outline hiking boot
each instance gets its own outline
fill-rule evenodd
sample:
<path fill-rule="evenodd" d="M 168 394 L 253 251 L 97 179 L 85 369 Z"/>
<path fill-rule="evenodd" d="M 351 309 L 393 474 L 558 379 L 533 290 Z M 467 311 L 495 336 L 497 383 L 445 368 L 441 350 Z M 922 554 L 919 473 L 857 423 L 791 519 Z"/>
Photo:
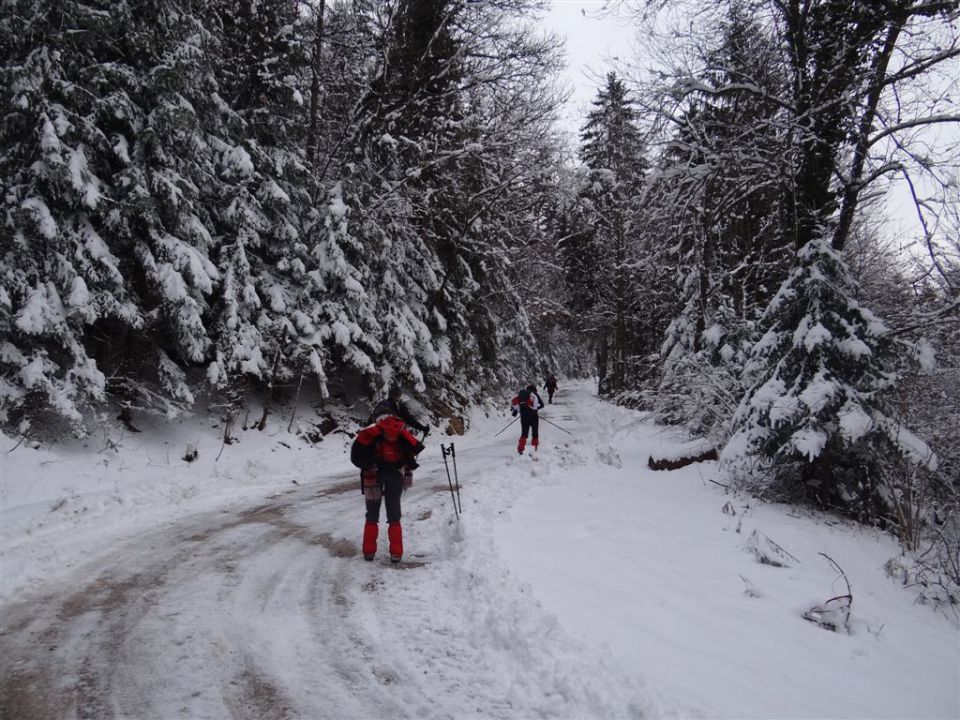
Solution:
<path fill-rule="evenodd" d="M 364 554 L 364 560 L 368 562 L 373 561 L 375 556 L 372 554 Z"/>
<path fill-rule="evenodd" d="M 390 522 L 388 526 L 389 546 L 389 552 L 391 561 L 395 563 L 400 561 L 404 551 L 402 540 L 402 529 L 399 520 L 395 522 Z"/>
<path fill-rule="evenodd" d="M 365 522 L 363 534 L 362 546 L 361 550 L 366 560 L 372 560 L 377 550 L 378 527 L 378 523 L 374 522 Z"/>

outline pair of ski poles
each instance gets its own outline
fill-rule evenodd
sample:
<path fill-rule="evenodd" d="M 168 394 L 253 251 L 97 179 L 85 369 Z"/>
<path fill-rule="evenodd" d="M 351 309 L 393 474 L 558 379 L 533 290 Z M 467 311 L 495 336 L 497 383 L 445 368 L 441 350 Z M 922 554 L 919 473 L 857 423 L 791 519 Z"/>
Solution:
<path fill-rule="evenodd" d="M 440 445 L 447 475 L 456 518 L 459 520 L 459 515 L 462 514 L 462 506 L 460 503 L 460 490 L 454 444 L 451 442 L 448 448 L 442 444 Z M 451 456 L 453 467 L 453 477 L 451 478 L 450 468 L 447 461 L 447 456 Z M 454 495 L 454 483 L 455 481 L 456 493 Z"/>
<path fill-rule="evenodd" d="M 568 434 L 573 435 L 573 434 L 564 428 L 544 417 L 541 416 L 538 418 L 557 428 Z M 516 422 L 519 418 L 519 416 L 513 420 L 506 426 L 496 433 L 494 436 L 495 438 L 501 434 Z"/>
<path fill-rule="evenodd" d="M 448 480 L 448 484 L 450 491 L 456 517 L 459 521 L 459 515 L 462 514 L 462 505 L 460 499 L 460 489 L 458 473 L 456 462 L 455 445 L 451 441 L 450 446 L 440 445 L 442 455 Z M 569 431 L 546 418 L 541 417 L 541 419 L 568 434 L 573 435 Z M 516 422 L 520 418 L 516 418 L 497 433 L 494 437 L 498 436 Z M 453 467 L 453 474 L 451 477 L 450 466 L 447 460 L 450 456 Z"/>

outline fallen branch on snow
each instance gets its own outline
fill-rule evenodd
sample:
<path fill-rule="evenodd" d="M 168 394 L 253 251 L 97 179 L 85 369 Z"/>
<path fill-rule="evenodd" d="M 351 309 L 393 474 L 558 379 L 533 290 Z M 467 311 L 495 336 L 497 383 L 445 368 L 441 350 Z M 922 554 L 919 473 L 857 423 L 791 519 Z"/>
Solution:
<path fill-rule="evenodd" d="M 852 603 L 852 589 L 846 574 L 832 558 L 821 551 L 820 555 L 827 559 L 834 568 L 839 572 L 847 587 L 847 594 L 832 597 L 821 604 L 809 609 L 803 614 L 804 618 L 826 629 L 836 632 L 842 631 L 849 632 L 849 620 Z"/>
<path fill-rule="evenodd" d="M 648 460 L 648 465 L 651 469 L 656 471 L 663 470 L 675 470 L 695 463 L 718 459 L 718 455 L 715 448 L 710 449 L 693 455 L 686 455 L 668 458 L 664 457 L 655 458 L 651 455 Z"/>

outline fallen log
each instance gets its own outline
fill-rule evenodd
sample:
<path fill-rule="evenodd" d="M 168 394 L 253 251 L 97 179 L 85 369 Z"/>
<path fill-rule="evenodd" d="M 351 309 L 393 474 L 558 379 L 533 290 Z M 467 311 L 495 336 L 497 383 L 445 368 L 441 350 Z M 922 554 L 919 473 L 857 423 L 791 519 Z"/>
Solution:
<path fill-rule="evenodd" d="M 694 454 L 655 458 L 651 455 L 648 460 L 648 464 L 649 468 L 656 471 L 663 470 L 675 470 L 686 466 L 695 463 L 718 459 L 717 449 L 711 447 L 710 449 Z"/>

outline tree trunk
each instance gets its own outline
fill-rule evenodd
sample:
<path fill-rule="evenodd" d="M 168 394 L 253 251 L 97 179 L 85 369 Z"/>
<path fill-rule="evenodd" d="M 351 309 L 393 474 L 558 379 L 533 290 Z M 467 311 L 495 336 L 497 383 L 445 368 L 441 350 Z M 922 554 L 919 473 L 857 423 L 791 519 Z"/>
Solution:
<path fill-rule="evenodd" d="M 607 368 L 609 348 L 608 338 L 605 330 L 601 330 L 599 335 L 597 348 L 596 361 L 598 376 L 598 395 L 604 395 L 606 391 Z"/>
<path fill-rule="evenodd" d="M 274 387 L 281 354 L 279 348 L 276 352 L 270 378 L 269 378 L 265 394 L 263 412 L 260 420 L 256 425 L 257 429 L 261 431 L 265 430 L 266 421 L 271 407 L 274 394 Z"/>
<path fill-rule="evenodd" d="M 866 105 L 858 127 L 858 134 L 852 160 L 852 168 L 842 193 L 841 208 L 838 224 L 832 243 L 833 249 L 842 250 L 846 243 L 858 203 L 864 167 L 868 152 L 870 135 L 876 115 L 876 111 L 884 85 L 888 65 L 906 18 L 898 17 L 892 21 L 883 47 L 875 59 L 872 78 L 866 100 Z"/>
<path fill-rule="evenodd" d="M 625 368 L 627 351 L 626 324 L 626 298 L 625 241 L 622 216 L 618 210 L 616 220 L 616 274 L 615 325 L 614 329 L 613 386 L 614 392 L 621 392 L 625 387 Z"/>

